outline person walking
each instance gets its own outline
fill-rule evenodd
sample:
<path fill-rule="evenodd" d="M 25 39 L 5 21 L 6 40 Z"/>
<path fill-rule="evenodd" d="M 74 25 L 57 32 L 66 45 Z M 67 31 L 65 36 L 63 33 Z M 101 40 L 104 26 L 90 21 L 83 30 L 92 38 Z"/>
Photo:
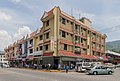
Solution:
<path fill-rule="evenodd" d="M 48 64 L 48 70 L 52 69 L 51 68 L 51 64 L 49 62 Z"/>
<path fill-rule="evenodd" d="M 66 63 L 65 70 L 67 74 L 69 70 L 69 68 L 68 63 L 67 65 Z"/>
<path fill-rule="evenodd" d="M 58 70 L 61 70 L 61 64 L 58 64 Z"/>

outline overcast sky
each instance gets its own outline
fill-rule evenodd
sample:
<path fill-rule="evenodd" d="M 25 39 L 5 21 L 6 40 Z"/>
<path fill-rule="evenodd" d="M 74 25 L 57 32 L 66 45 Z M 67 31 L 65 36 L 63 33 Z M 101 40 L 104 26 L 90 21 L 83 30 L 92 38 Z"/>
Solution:
<path fill-rule="evenodd" d="M 120 26 L 119 28 L 120 22 L 120 0 L 0 0 L 0 50 L 2 50 L 9 44 L 20 38 L 28 33 L 30 33 L 38 28 L 42 27 L 42 23 L 40 20 L 41 16 L 43 15 L 44 11 L 47 11 L 51 9 L 55 6 L 59 6 L 61 9 L 69 14 L 71 14 L 71 8 L 73 11 L 73 17 L 74 15 L 77 20 L 79 17 L 79 13 L 81 17 L 84 16 L 90 19 L 91 19 L 93 25 L 91 26 L 97 30 L 107 34 L 107 41 L 109 41 L 120 40 Z M 114 28 L 111 28 L 112 27 Z"/>

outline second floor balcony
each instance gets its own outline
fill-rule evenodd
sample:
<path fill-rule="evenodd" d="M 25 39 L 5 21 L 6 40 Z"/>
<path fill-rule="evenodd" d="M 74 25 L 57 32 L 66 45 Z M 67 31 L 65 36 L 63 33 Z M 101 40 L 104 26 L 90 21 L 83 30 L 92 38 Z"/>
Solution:
<path fill-rule="evenodd" d="M 75 51 L 73 51 L 77 54 L 80 54 L 81 52 L 80 48 L 75 48 Z"/>
<path fill-rule="evenodd" d="M 35 55 L 33 56 L 39 55 L 43 55 L 43 51 L 37 51 L 33 53 Z"/>

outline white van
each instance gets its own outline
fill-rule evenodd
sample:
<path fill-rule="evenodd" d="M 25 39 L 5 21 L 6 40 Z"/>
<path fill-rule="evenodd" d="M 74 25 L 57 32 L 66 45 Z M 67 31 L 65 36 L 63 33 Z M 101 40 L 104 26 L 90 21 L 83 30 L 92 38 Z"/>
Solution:
<path fill-rule="evenodd" d="M 91 63 L 87 62 L 80 62 L 76 63 L 76 64 L 75 68 L 76 72 L 86 72 L 86 69 L 91 67 Z"/>

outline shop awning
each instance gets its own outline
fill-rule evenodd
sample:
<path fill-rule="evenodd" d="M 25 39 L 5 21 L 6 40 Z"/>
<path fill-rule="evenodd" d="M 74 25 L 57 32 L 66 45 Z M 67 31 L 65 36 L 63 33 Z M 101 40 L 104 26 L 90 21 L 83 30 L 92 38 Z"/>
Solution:
<path fill-rule="evenodd" d="M 98 57 L 97 56 L 89 55 L 81 54 L 81 57 L 87 59 L 98 59 Z"/>
<path fill-rule="evenodd" d="M 61 60 L 64 61 L 76 61 L 76 58 L 68 57 L 62 57 Z"/>
<path fill-rule="evenodd" d="M 61 50 L 60 52 L 59 50 L 59 52 L 61 56 L 65 56 L 78 57 L 82 57 L 80 55 L 70 52 Z"/>
<path fill-rule="evenodd" d="M 60 51 L 59 52 L 61 56 L 65 56 L 76 57 L 86 59 L 96 59 L 97 61 L 98 57 L 96 56 L 84 54 L 77 54 L 70 52 L 62 50 Z"/>

